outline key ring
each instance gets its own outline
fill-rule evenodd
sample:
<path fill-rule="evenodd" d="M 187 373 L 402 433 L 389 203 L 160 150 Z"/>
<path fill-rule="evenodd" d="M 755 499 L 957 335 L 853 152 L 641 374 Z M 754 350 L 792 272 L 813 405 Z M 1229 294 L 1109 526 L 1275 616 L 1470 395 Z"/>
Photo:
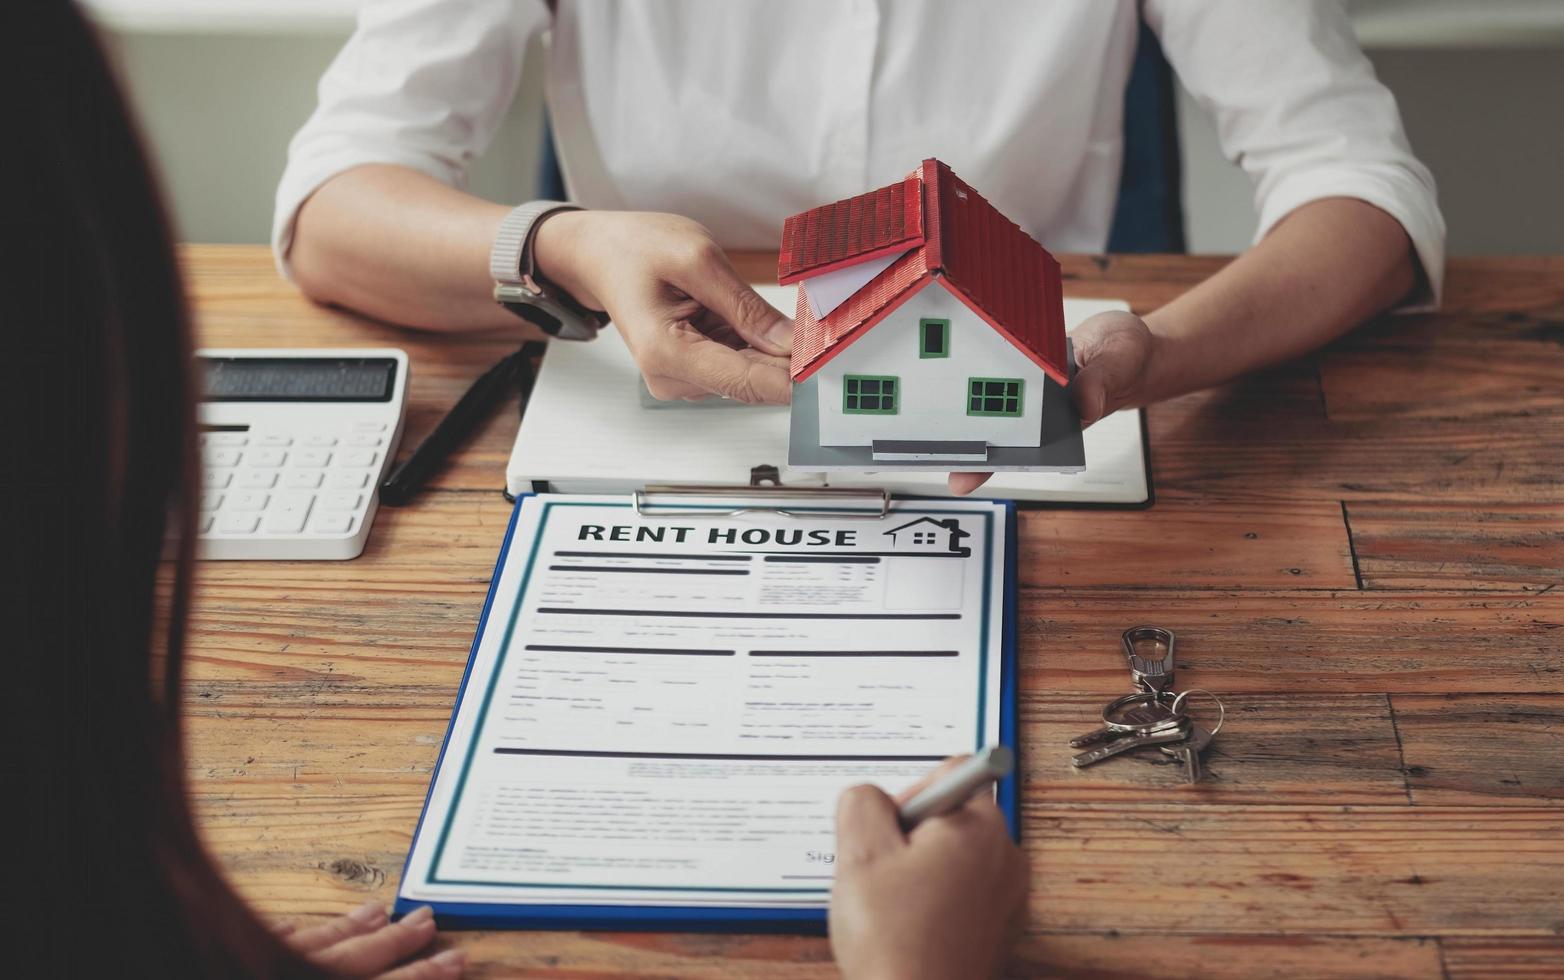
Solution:
<path fill-rule="evenodd" d="M 1183 705 L 1190 694 L 1202 694 L 1214 701 L 1219 711 L 1219 718 L 1217 723 L 1210 733 L 1210 737 L 1214 737 L 1221 729 L 1225 721 L 1225 706 L 1221 699 L 1208 690 L 1202 689 L 1188 689 L 1176 695 L 1170 707 L 1174 715 L 1179 715 L 1183 713 Z"/>
<path fill-rule="evenodd" d="M 1176 729 L 1184 725 L 1187 721 L 1176 709 L 1168 708 L 1170 714 L 1154 722 L 1138 723 L 1117 721 L 1113 719 L 1122 709 L 1141 704 L 1167 706 L 1162 705 L 1160 692 L 1142 692 L 1121 696 L 1102 709 L 1102 719 L 1105 727 L 1116 732 L 1136 734 L 1147 734 Z"/>

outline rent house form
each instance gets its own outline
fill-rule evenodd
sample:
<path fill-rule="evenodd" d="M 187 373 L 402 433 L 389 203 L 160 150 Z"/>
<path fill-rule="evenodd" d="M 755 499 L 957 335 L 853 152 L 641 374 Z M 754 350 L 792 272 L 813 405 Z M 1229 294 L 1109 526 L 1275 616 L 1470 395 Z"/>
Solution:
<path fill-rule="evenodd" d="M 784 225 L 778 282 L 800 284 L 791 367 L 796 397 L 810 378 L 818 401 L 818 444 L 870 448 L 873 462 L 936 461 L 983 463 L 993 447 L 1038 447 L 1046 374 L 1067 385 L 1069 357 L 1064 331 L 1058 261 L 941 162 L 930 159 L 897 184 L 793 216 Z"/>

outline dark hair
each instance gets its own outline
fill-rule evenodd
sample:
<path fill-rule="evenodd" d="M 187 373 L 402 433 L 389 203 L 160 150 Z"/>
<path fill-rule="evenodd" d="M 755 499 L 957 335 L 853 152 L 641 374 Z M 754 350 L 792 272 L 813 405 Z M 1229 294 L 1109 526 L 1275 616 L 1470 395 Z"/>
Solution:
<path fill-rule="evenodd" d="M 26 930 L 23 947 L 7 944 L 42 974 L 140 976 L 300 976 L 318 972 L 280 943 L 223 879 L 199 842 L 186 790 L 181 719 L 183 642 L 192 566 L 195 450 L 187 315 L 168 228 L 145 157 L 95 35 L 73 3 L 11 0 L 0 14 L 0 93 L 11 138 L 0 154 L 5 200 L 0 228 L 0 397 L 9 459 L 0 468 L 7 602 L 5 671 L 23 682 L 11 690 L 6 771 L 22 771 L 21 789 L 5 794 L 23 817 L 23 832 L 11 842 L 35 872 L 8 876 L 1 913 Z"/>

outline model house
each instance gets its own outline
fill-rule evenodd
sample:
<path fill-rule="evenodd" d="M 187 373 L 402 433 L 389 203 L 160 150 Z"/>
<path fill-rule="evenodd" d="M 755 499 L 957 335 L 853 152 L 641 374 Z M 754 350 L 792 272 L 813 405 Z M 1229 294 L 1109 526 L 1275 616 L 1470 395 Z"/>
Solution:
<path fill-rule="evenodd" d="M 939 161 L 930 159 L 899 183 L 790 217 L 784 224 L 778 282 L 799 285 L 791 370 L 796 398 L 817 398 L 819 446 L 868 448 L 872 462 L 967 463 L 980 470 L 994 448 L 1039 446 L 1046 376 L 1067 385 L 1070 359 L 1064 331 L 1059 264 L 1045 249 Z"/>

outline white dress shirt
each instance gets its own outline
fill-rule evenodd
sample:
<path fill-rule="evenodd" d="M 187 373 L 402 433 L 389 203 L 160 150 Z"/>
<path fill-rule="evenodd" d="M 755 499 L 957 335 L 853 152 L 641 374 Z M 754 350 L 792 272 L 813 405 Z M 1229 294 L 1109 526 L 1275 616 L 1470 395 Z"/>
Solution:
<path fill-rule="evenodd" d="M 678 212 L 699 221 L 729 248 L 776 248 L 785 216 L 894 182 L 929 157 L 938 157 L 1047 247 L 1060 252 L 1101 252 L 1106 246 L 1121 173 L 1123 96 L 1137 35 L 1134 0 L 725 0 L 560 0 L 552 17 L 542 0 L 366 0 L 355 32 L 320 82 L 320 106 L 292 141 L 275 211 L 274 246 L 284 273 L 296 210 L 323 181 L 365 163 L 401 164 L 461 187 L 470 161 L 488 146 L 514 95 L 529 38 L 549 29 L 546 91 L 569 197 L 587 207 Z M 1417 299 L 1436 302 L 1443 274 L 1444 229 L 1430 173 L 1409 151 L 1393 96 L 1375 77 L 1338 0 L 1144 0 L 1144 13 L 1183 84 L 1215 116 L 1223 150 L 1253 179 L 1261 237 L 1287 213 L 1312 200 L 1339 196 L 1365 200 L 1398 219 L 1414 245 L 1430 290 Z"/>

